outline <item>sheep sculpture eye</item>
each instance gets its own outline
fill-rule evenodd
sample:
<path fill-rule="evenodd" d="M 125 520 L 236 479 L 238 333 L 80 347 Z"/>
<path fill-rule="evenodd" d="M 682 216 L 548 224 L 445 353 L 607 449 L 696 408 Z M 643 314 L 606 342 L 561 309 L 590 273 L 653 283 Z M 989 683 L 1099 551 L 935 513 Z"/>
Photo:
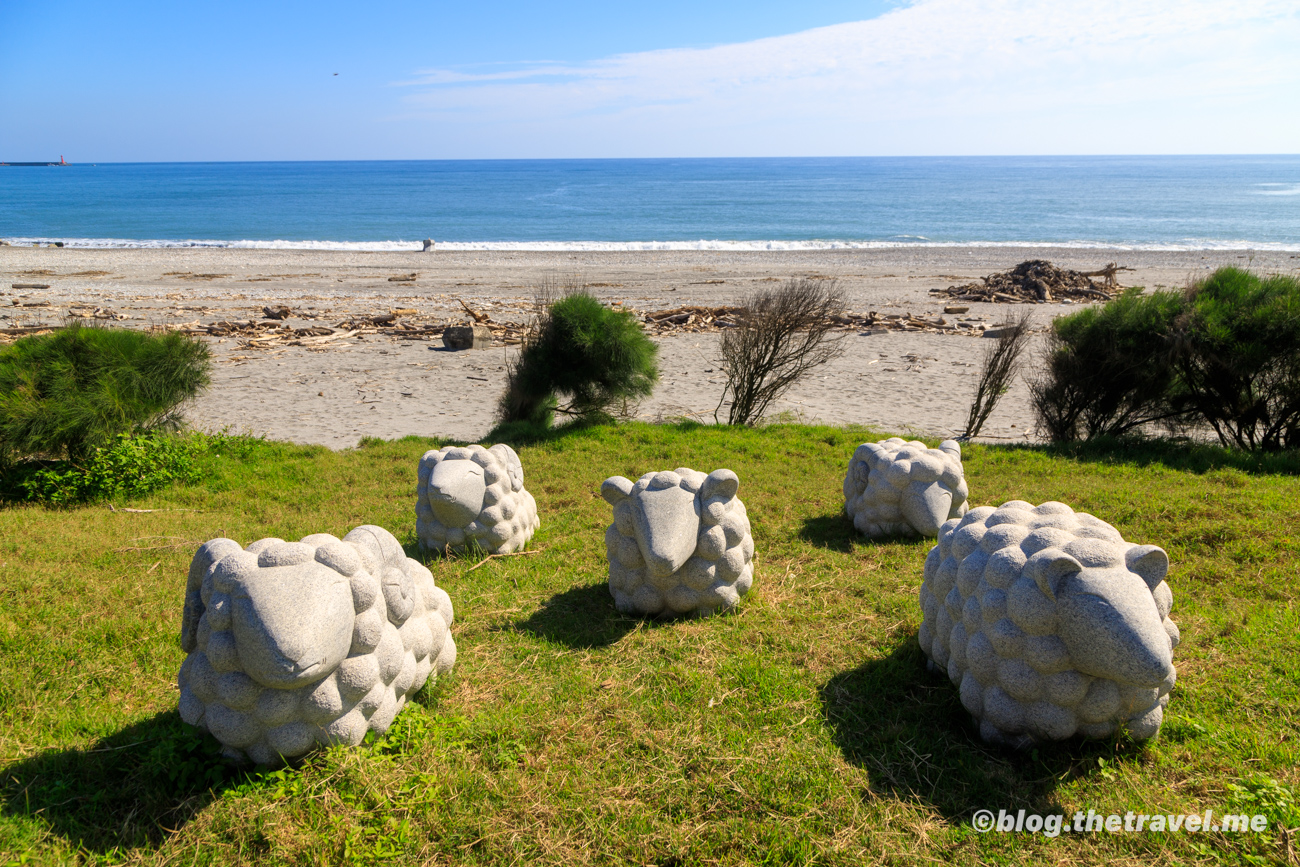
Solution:
<path fill-rule="evenodd" d="M 1013 500 L 998 507 L 979 507 L 943 524 L 937 543 L 927 557 L 920 595 L 923 619 L 918 638 L 932 669 L 945 672 L 959 688 L 962 703 L 975 718 L 985 741 L 1017 748 L 1073 736 L 1108 737 L 1121 727 L 1139 741 L 1157 734 L 1176 678 L 1172 657 L 1180 632 L 1169 616 L 1173 598 L 1167 582 L 1168 556 L 1159 547 L 1130 544 L 1108 523 L 1054 501 L 1037 506 Z"/>
<path fill-rule="evenodd" d="M 662 617 L 707 615 L 732 609 L 752 586 L 754 546 L 744 503 L 736 496 L 740 482 L 733 471 L 721 469 L 707 475 L 687 467 L 671 471 L 646 473 L 635 483 L 621 476 L 608 478 L 601 486 L 602 497 L 613 507 L 614 521 L 606 532 L 610 587 L 617 609 L 625 613 Z"/>

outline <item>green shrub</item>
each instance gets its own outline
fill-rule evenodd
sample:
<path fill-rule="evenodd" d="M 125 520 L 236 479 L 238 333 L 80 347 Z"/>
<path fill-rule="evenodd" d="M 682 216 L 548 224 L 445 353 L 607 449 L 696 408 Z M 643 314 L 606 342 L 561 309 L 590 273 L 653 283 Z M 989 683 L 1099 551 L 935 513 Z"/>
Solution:
<path fill-rule="evenodd" d="M 1229 795 L 1228 804 L 1229 812 L 1250 815 L 1262 814 L 1268 818 L 1270 830 L 1292 830 L 1300 826 L 1300 801 L 1295 788 L 1262 774 L 1255 774 L 1236 783 L 1229 783 L 1227 787 Z"/>
<path fill-rule="evenodd" d="M 1186 302 L 1177 292 L 1159 292 L 1145 294 L 1140 289 L 1128 291 L 1104 306 L 1092 307 L 1054 320 L 1049 338 L 1043 373 L 1031 386 L 1032 401 L 1040 427 L 1053 443 L 1121 436 L 1150 423 L 1178 419 L 1183 413 L 1173 400 L 1176 379 L 1170 334 Z"/>
<path fill-rule="evenodd" d="M 82 461 L 30 459 L 10 466 L 0 478 L 0 500 L 66 505 L 105 499 L 138 497 L 176 482 L 192 485 L 203 475 L 204 459 L 244 458 L 258 440 L 248 436 L 194 432 L 179 434 L 152 431 L 139 434 L 119 434 L 107 445 L 95 448 Z"/>
<path fill-rule="evenodd" d="M 503 423 L 522 422 L 549 429 L 557 412 L 584 421 L 609 420 L 616 409 L 626 410 L 627 404 L 650 395 L 658 376 L 656 363 L 657 347 L 645 334 L 632 312 L 609 309 L 587 292 L 575 291 L 546 306 L 537 324 L 508 373 L 508 385 L 499 405 L 499 420 Z"/>
<path fill-rule="evenodd" d="M 1177 369 L 1184 389 L 1180 400 L 1214 429 L 1224 447 L 1272 450 L 1300 447 L 1300 278 L 1282 275 L 1264 277 L 1236 268 L 1222 268 L 1190 287 L 1186 294 L 1186 310 L 1175 327 Z"/>
<path fill-rule="evenodd" d="M 185 483 L 196 481 L 198 477 L 195 461 L 196 453 L 202 450 L 202 443 L 189 438 L 151 432 L 137 435 L 120 434 L 107 446 L 95 448 L 87 457 L 84 464 L 62 461 L 36 465 L 17 485 L 24 500 L 60 505 L 117 497 L 139 496 L 177 481 Z"/>
<path fill-rule="evenodd" d="M 93 449 L 109 444 L 117 435 L 178 426 L 177 407 L 209 384 L 210 355 L 206 345 L 176 332 L 154 335 L 132 330 L 88 327 L 75 324 L 48 335 L 25 338 L 0 351 L 0 467 L 22 456 L 64 457 L 83 464 Z"/>

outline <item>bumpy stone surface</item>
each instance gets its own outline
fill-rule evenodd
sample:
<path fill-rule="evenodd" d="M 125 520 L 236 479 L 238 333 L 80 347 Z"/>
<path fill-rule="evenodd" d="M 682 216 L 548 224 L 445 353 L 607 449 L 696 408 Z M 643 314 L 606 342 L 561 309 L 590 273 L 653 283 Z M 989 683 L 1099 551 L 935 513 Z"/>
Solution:
<path fill-rule="evenodd" d="M 845 508 L 856 529 L 867 536 L 916 535 L 935 537 L 946 520 L 966 514 L 968 489 L 963 476 L 960 447 L 955 440 L 944 441 L 936 450 L 919 442 L 893 437 L 880 442 L 861 444 L 852 457 L 844 483 Z"/>
<path fill-rule="evenodd" d="M 1107 522 L 1054 501 L 1038 506 L 1014 500 L 999 507 L 980 507 L 944 524 L 926 562 L 920 600 L 924 616 L 918 639 L 933 669 L 944 671 L 959 688 L 962 703 L 978 721 L 985 741 L 1022 748 L 1039 741 L 1110 736 L 1121 725 L 1138 741 L 1157 734 L 1176 677 L 1171 655 L 1180 635 L 1169 615 L 1173 596 L 1165 578 L 1169 560 L 1162 548 L 1130 544 Z"/>
<path fill-rule="evenodd" d="M 687 468 L 646 474 L 634 483 L 623 477 L 611 477 L 602 484 L 601 496 L 613 506 L 614 522 L 606 532 L 610 588 L 618 610 L 627 613 L 664 617 L 713 614 L 733 608 L 752 585 L 754 547 L 744 503 L 736 495 L 740 484 L 736 474 L 723 468 L 707 474 Z"/>
<path fill-rule="evenodd" d="M 419 691 L 430 677 L 451 670 L 457 651 L 449 630 L 454 618 L 451 601 L 424 566 L 406 557 L 395 537 L 378 526 L 360 526 L 341 540 L 325 533 L 308 536 L 297 543 L 265 538 L 244 548 L 230 539 L 214 539 L 201 546 L 191 563 L 183 615 L 182 647 L 187 653 L 179 674 L 181 718 L 213 734 L 231 759 L 271 765 L 300 755 L 319 744 L 360 744 L 367 731 L 385 732 L 409 696 Z"/>
<path fill-rule="evenodd" d="M 421 544 L 430 550 L 463 552 L 474 543 L 489 553 L 509 553 L 523 549 L 540 524 L 535 500 L 525 488 L 522 464 L 514 450 L 504 443 L 487 448 L 477 445 L 426 451 L 419 464 L 416 512 L 416 531 Z"/>

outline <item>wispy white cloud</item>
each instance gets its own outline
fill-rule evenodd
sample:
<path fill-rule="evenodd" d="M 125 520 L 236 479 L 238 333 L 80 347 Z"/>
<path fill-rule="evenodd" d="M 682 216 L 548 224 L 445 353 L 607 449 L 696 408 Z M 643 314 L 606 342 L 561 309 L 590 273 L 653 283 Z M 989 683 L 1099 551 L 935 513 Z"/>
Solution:
<path fill-rule="evenodd" d="M 464 85 L 491 82 L 507 82 L 520 81 L 545 77 L 553 78 L 558 76 L 579 77 L 589 74 L 589 69 L 581 66 L 571 66 L 550 62 L 536 62 L 511 69 L 492 72 L 467 72 L 456 70 L 430 69 L 418 70 L 413 79 L 394 83 L 398 86 L 425 86 Z"/>
<path fill-rule="evenodd" d="M 1022 153 L 1300 151 L 1300 113 L 1295 110 L 1300 74 L 1300 5 L 1288 0 L 1094 0 L 1088 4 L 1043 0 L 919 0 L 878 18 L 738 44 L 626 54 L 584 64 L 544 63 L 480 72 L 421 70 L 408 83 L 406 120 L 442 142 L 443 148 L 497 156 L 694 155 L 909 153 Z"/>

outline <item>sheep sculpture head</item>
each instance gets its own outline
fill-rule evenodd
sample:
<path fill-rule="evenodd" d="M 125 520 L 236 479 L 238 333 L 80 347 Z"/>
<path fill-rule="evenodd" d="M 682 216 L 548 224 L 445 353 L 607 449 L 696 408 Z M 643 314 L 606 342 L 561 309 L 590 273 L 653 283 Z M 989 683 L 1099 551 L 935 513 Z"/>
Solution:
<path fill-rule="evenodd" d="M 452 602 L 423 565 L 406 557 L 396 538 L 378 526 L 360 526 L 341 539 L 327 534 L 309 535 L 297 543 L 265 538 L 244 548 L 231 539 L 213 539 L 199 548 L 190 566 L 182 626 L 182 647 L 187 653 L 179 674 L 181 719 L 213 734 L 228 758 L 267 765 L 298 756 L 319 744 L 360 744 L 368 730 L 383 734 L 405 703 L 431 676 L 451 671 L 457 650 L 449 631 L 453 618 Z"/>
<path fill-rule="evenodd" d="M 510 553 L 524 548 L 540 524 L 535 500 L 524 487 L 523 467 L 519 457 L 509 445 L 498 444 L 488 448 L 478 445 L 427 451 L 419 462 L 416 513 L 416 532 L 421 545 L 431 550 L 464 552 L 474 543 L 489 553 Z"/>
<path fill-rule="evenodd" d="M 1037 506 L 1014 500 L 999 507 L 981 507 L 943 525 L 938 542 L 927 558 L 920 599 L 924 617 L 918 638 L 932 668 L 945 672 L 960 689 L 961 702 L 979 722 L 981 736 L 988 742 L 1022 748 L 1041 741 L 1066 739 L 1077 733 L 1086 737 L 1107 737 L 1122 726 L 1137 741 L 1157 734 L 1176 678 L 1171 656 L 1180 639 L 1177 627 L 1169 618 L 1173 594 L 1164 579 L 1170 562 L 1160 547 L 1127 543 L 1107 522 L 1054 501 Z"/>
<path fill-rule="evenodd" d="M 968 490 L 963 474 L 960 446 L 955 440 L 943 441 L 938 448 L 929 448 L 922 442 L 893 437 L 877 443 L 864 443 L 854 452 L 844 483 L 845 508 L 857 531 L 871 537 L 906 535 L 937 536 L 940 526 L 949 518 L 958 518 L 966 513 Z"/>
<path fill-rule="evenodd" d="M 718 613 L 733 608 L 753 584 L 753 542 L 745 505 L 736 495 L 740 483 L 735 473 L 722 468 L 707 475 L 687 467 L 671 471 L 646 473 L 635 483 L 621 476 L 608 478 L 601 486 L 601 496 L 613 506 L 614 523 L 606 531 L 610 589 L 618 609 L 625 613 L 664 617 Z"/>

